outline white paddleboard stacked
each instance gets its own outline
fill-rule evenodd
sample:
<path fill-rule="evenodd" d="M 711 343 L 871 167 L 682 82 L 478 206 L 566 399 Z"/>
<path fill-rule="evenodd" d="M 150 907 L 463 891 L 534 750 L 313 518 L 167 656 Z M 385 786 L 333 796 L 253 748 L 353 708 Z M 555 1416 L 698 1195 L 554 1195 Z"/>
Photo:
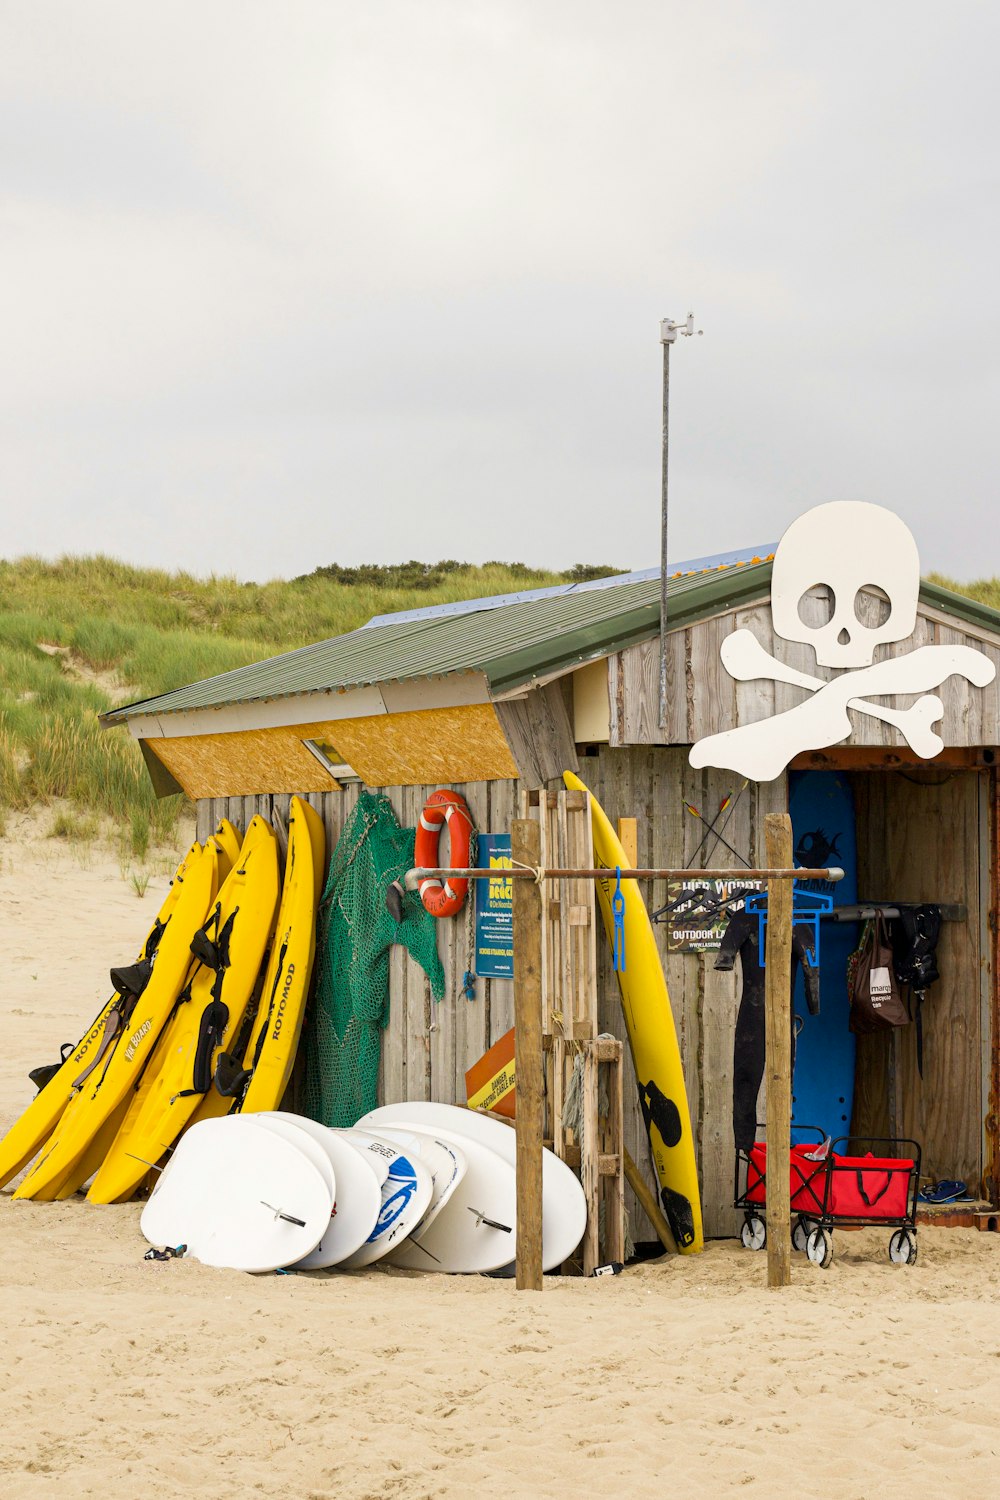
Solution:
<path fill-rule="evenodd" d="M 139 1225 L 152 1245 L 186 1246 L 186 1254 L 206 1264 L 254 1272 L 366 1267 L 378 1261 L 409 1269 L 469 1274 L 499 1271 L 512 1265 L 516 1246 L 515 1133 L 497 1118 L 458 1107 L 413 1101 L 372 1110 L 351 1130 L 334 1130 L 299 1116 L 278 1112 L 228 1116 L 196 1124 L 184 1134 L 143 1210 Z M 562 1161 L 546 1149 L 543 1161 L 543 1265 L 548 1271 L 568 1259 L 582 1239 L 586 1223 L 585 1199 L 578 1179 Z"/>

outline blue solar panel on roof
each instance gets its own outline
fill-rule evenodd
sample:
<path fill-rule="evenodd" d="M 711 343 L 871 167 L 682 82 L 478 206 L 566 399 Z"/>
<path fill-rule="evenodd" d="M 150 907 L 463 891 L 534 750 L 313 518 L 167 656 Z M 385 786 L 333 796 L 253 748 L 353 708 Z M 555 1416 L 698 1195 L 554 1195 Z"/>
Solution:
<path fill-rule="evenodd" d="M 659 577 L 660 569 L 655 567 L 580 583 L 571 583 L 477 599 L 458 601 L 419 609 L 382 614 L 373 617 L 361 628 L 365 629 L 390 623 L 397 624 L 418 620 L 461 615 L 500 608 L 505 606 L 548 597 L 610 588 L 653 579 Z M 774 552 L 775 543 L 766 543 L 757 547 L 745 548 L 668 565 L 670 574 L 698 572 L 750 562 L 754 557 L 763 558 Z"/>

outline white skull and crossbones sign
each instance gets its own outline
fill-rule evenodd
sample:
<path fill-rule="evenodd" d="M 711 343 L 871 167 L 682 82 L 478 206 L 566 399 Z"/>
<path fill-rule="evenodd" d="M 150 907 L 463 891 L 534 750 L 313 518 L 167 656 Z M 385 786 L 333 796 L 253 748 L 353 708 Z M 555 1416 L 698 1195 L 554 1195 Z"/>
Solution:
<path fill-rule="evenodd" d="M 730 633 L 719 651 L 728 674 L 738 682 L 764 678 L 805 688 L 813 695 L 787 712 L 698 740 L 690 752 L 691 765 L 731 769 L 757 781 L 774 780 L 797 754 L 838 744 L 853 732 L 848 708 L 894 725 L 920 759 L 932 759 L 944 746 L 933 726 L 944 716 L 943 701 L 931 691 L 955 674 L 982 688 L 994 679 L 996 667 L 984 653 L 965 645 L 926 645 L 901 656 L 873 662 L 876 645 L 907 640 L 916 625 L 920 577 L 917 547 L 908 527 L 888 509 L 861 502 L 833 502 L 808 511 L 789 527 L 776 550 L 773 568 L 771 608 L 775 632 L 784 639 L 812 645 L 818 665 L 842 669 L 842 674 L 828 681 L 798 670 L 770 655 L 748 628 Z M 804 602 L 823 584 L 833 598 L 830 618 L 818 626 L 807 621 Z M 909 708 L 888 708 L 869 701 L 870 697 L 921 694 Z M 873 625 L 863 621 L 873 590 L 881 601 L 882 619 Z"/>

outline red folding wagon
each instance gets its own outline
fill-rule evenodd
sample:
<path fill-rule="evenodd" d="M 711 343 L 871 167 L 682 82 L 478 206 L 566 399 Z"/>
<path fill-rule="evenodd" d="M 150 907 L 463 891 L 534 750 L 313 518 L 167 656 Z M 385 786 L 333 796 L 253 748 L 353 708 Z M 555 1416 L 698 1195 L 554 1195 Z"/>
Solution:
<path fill-rule="evenodd" d="M 832 1233 L 835 1228 L 886 1227 L 893 1230 L 888 1247 L 889 1259 L 895 1264 L 912 1265 L 917 1258 L 916 1211 L 920 1177 L 921 1146 L 914 1139 L 841 1137 L 831 1142 L 817 1128 L 796 1127 L 796 1134 L 815 1135 L 816 1140 L 801 1140 L 789 1147 L 790 1205 L 793 1217 L 792 1246 L 822 1268 L 829 1267 L 833 1253 Z M 741 1240 L 746 1249 L 761 1250 L 766 1244 L 766 1143 L 758 1140 L 749 1151 L 737 1152 L 735 1206 L 744 1212 Z"/>

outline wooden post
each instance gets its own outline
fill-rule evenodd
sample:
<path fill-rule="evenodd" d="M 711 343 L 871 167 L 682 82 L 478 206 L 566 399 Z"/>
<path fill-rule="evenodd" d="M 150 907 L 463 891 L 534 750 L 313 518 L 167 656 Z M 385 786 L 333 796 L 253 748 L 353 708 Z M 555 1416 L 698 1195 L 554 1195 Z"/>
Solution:
<path fill-rule="evenodd" d="M 638 863 L 638 850 L 637 819 L 624 817 L 618 819 L 617 826 L 618 836 L 626 856 L 627 863 L 630 868 L 635 868 Z"/>
<path fill-rule="evenodd" d="M 588 1208 L 588 1218 L 582 1246 L 583 1273 L 588 1277 L 599 1264 L 600 1236 L 599 1232 L 600 1202 L 599 1078 L 598 1058 L 595 1047 L 585 1045 L 583 1051 L 583 1083 L 581 1149 L 581 1179 Z"/>
<path fill-rule="evenodd" d="M 623 1047 L 620 1041 L 615 1044 L 615 1054 L 607 1070 L 608 1113 L 606 1128 L 606 1148 L 617 1157 L 617 1169 L 613 1176 L 604 1179 L 603 1197 L 605 1212 L 605 1250 L 608 1261 L 625 1260 L 625 1202 L 623 1091 Z"/>
<path fill-rule="evenodd" d="M 529 879 L 513 882 L 513 924 L 516 1073 L 517 1077 L 516 1138 L 516 1289 L 542 1290 L 542 1136 L 543 1076 L 542 1033 L 542 891 L 539 884 Z M 536 820 L 518 819 L 512 822 L 511 854 L 513 862 L 536 868 L 540 865 L 540 828 Z"/>
<path fill-rule="evenodd" d="M 791 1283 L 790 1192 L 789 1150 L 791 1123 L 791 964 L 793 892 L 791 880 L 772 880 L 767 884 L 768 899 L 765 960 L 766 1110 L 766 1140 L 767 1266 L 769 1287 L 784 1287 Z M 792 863 L 792 822 L 787 814 L 772 813 L 765 815 L 765 833 L 768 862 L 772 867 Z"/>
<path fill-rule="evenodd" d="M 989 773 L 990 872 L 989 877 L 990 903 L 989 907 L 992 949 L 989 979 L 989 1006 L 986 1017 L 989 1039 L 989 1070 L 986 1091 L 988 1104 L 985 1125 L 984 1189 L 991 1202 L 996 1203 L 1000 1194 L 1000 923 L 996 915 L 1000 907 L 1000 781 L 995 765 Z"/>

